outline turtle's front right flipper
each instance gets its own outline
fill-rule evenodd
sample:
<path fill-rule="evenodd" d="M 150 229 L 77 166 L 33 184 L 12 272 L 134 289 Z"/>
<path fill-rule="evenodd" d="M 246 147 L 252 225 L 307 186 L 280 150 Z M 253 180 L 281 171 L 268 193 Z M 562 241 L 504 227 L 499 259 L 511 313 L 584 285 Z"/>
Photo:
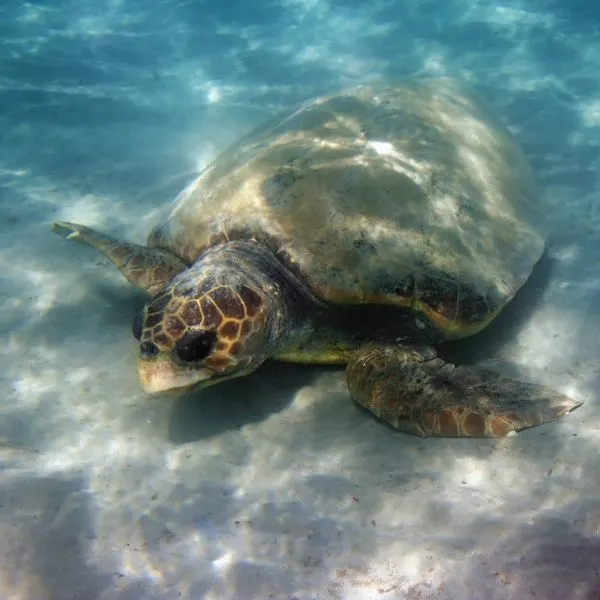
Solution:
<path fill-rule="evenodd" d="M 88 227 L 68 222 L 55 222 L 52 227 L 54 232 L 67 239 L 72 239 L 90 245 L 109 259 L 120 271 L 129 282 L 140 289 L 152 295 L 158 293 L 173 277 L 187 268 L 186 264 L 167 250 L 156 248 L 149 248 L 139 245 L 120 241 Z"/>
<path fill-rule="evenodd" d="M 348 364 L 346 378 L 353 399 L 380 419 L 397 429 L 421 436 L 468 437 L 502 437 L 512 432 L 556 420 L 583 404 L 543 385 L 510 379 L 484 368 L 466 366 L 456 368 L 438 358 L 431 360 L 414 350 L 398 347 L 371 347 L 357 352 Z"/>

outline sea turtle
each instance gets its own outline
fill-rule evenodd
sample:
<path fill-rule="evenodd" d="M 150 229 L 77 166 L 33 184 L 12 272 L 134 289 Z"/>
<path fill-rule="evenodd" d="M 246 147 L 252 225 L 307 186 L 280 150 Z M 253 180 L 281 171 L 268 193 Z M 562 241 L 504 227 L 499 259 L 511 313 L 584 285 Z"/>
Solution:
<path fill-rule="evenodd" d="M 129 282 L 152 295 L 131 328 L 139 343 L 137 369 L 142 388 L 149 393 L 186 390 L 249 374 L 268 359 L 309 363 L 346 364 L 346 379 L 352 399 L 395 428 L 421 436 L 500 436 L 559 418 L 581 404 L 545 386 L 506 378 L 482 367 L 452 365 L 437 357 L 436 345 L 473 335 L 489 325 L 525 281 L 545 249 L 539 193 L 527 161 L 510 134 L 463 83 L 452 79 L 420 78 L 392 84 L 363 85 L 316 99 L 263 124 L 215 159 L 170 206 L 162 222 L 150 233 L 146 247 L 119 241 L 87 227 L 67 222 L 54 223 L 55 231 L 93 246 L 113 262 Z"/>

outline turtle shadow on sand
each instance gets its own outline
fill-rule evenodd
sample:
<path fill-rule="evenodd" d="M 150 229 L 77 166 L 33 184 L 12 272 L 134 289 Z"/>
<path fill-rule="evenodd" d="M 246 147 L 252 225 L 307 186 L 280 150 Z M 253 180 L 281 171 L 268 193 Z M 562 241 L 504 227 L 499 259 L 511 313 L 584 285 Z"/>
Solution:
<path fill-rule="evenodd" d="M 293 400 L 294 394 L 302 387 L 309 384 L 324 368 L 289 364 L 270 361 L 256 372 L 246 377 L 229 381 L 213 387 L 184 394 L 175 400 L 172 407 L 169 421 L 168 436 L 171 443 L 182 444 L 219 435 L 226 431 L 239 429 L 245 425 L 262 421 L 286 408 Z"/>

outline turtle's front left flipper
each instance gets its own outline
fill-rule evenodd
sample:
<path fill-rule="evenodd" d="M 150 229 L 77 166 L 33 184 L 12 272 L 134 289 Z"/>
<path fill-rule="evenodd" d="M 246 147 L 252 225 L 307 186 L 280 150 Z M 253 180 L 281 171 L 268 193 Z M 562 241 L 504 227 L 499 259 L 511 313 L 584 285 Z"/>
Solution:
<path fill-rule="evenodd" d="M 431 360 L 416 351 L 399 347 L 370 347 L 357 352 L 347 366 L 346 377 L 350 393 L 356 402 L 393 427 L 422 437 L 433 436 L 458 437 L 501 437 L 515 431 L 556 420 L 582 404 L 545 386 L 511 379 L 491 371 L 476 367 L 455 367 L 438 358 Z"/>
<path fill-rule="evenodd" d="M 52 227 L 54 232 L 68 239 L 72 239 L 89 245 L 93 247 L 113 262 L 128 281 L 135 286 L 152 295 L 158 293 L 173 277 L 187 268 L 186 264 L 174 255 L 164 249 L 152 248 L 117 240 L 88 227 L 68 222 L 55 222 Z"/>

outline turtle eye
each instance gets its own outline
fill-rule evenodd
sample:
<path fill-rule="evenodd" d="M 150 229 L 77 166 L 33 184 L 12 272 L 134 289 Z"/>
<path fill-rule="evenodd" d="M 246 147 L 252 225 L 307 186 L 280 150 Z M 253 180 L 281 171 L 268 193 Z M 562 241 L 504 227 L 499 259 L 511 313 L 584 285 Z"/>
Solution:
<path fill-rule="evenodd" d="M 140 341 L 142 333 L 143 327 L 143 319 L 141 315 L 137 315 L 134 319 L 132 325 L 132 334 L 136 340 Z"/>
<path fill-rule="evenodd" d="M 212 351 L 218 337 L 214 331 L 198 331 L 187 335 L 177 342 L 175 349 L 176 355 L 181 361 L 190 363 L 199 362 L 205 359 Z"/>

